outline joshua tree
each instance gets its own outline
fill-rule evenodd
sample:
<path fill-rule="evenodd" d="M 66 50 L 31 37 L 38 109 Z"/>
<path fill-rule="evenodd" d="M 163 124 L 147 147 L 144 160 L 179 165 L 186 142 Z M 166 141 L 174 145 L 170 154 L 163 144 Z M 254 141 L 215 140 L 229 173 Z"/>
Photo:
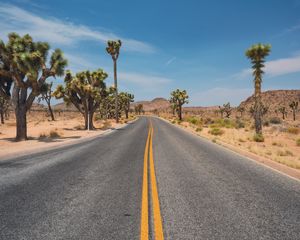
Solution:
<path fill-rule="evenodd" d="M 65 87 L 59 84 L 53 94 L 57 99 L 63 98 L 66 103 L 72 103 L 78 110 L 83 116 L 85 120 L 85 129 L 94 129 L 93 122 L 93 117 L 95 112 L 99 107 L 102 100 L 105 96 L 105 89 L 106 87 L 104 81 L 108 75 L 101 68 L 96 71 L 92 72 L 86 71 L 77 73 L 75 77 L 68 71 L 64 79 Z"/>
<path fill-rule="evenodd" d="M 247 50 L 246 52 L 246 56 L 251 60 L 253 72 L 255 89 L 254 98 L 255 102 L 254 107 L 254 111 L 255 129 L 257 134 L 262 134 L 262 113 L 261 92 L 262 76 L 264 72 L 263 72 L 262 68 L 264 67 L 265 57 L 268 56 L 271 50 L 271 45 L 266 44 L 259 44 L 261 43 L 254 45 Z"/>
<path fill-rule="evenodd" d="M 282 115 L 283 120 L 287 117 L 287 113 L 288 113 L 286 109 L 286 107 L 282 106 L 283 107 L 279 107 L 278 110 Z"/>
<path fill-rule="evenodd" d="M 120 48 L 122 44 L 120 40 L 115 41 L 109 40 L 107 43 L 108 46 L 106 48 L 107 53 L 111 55 L 113 61 L 114 67 L 114 78 L 115 96 L 115 117 L 117 124 L 119 121 L 119 117 L 118 98 L 118 94 L 117 75 L 117 61 L 119 54 Z"/>
<path fill-rule="evenodd" d="M 126 92 L 121 92 L 119 95 L 120 102 L 121 108 L 119 109 L 122 109 L 125 113 L 126 119 L 128 119 L 128 116 L 130 108 L 130 103 L 133 102 L 134 102 L 134 95 Z"/>
<path fill-rule="evenodd" d="M 27 123 L 26 114 L 30 109 L 36 97 L 40 95 L 41 91 L 41 87 L 49 77 L 62 76 L 64 73 L 64 69 L 67 63 L 61 50 L 57 49 L 50 56 L 49 67 L 46 66 L 48 60 L 47 58 L 50 48 L 49 44 L 45 42 L 34 42 L 32 38 L 27 34 L 22 37 L 15 33 L 10 33 L 8 36 L 8 41 L 6 44 L 0 40 L 0 74 L 1 84 L 0 91 L 1 95 L 9 98 L 10 96 L 9 92 L 13 81 L 14 85 L 12 92 L 12 103 L 14 107 L 16 118 L 16 140 L 27 140 Z"/>
<path fill-rule="evenodd" d="M 243 116 L 244 111 L 245 113 L 245 107 L 239 106 L 237 109 L 237 110 L 240 114 L 241 119 Z"/>
<path fill-rule="evenodd" d="M 289 106 L 292 110 L 293 114 L 293 119 L 295 122 L 296 118 L 296 113 L 298 109 L 298 102 L 296 101 L 292 101 Z"/>
<path fill-rule="evenodd" d="M 143 108 L 143 104 L 139 104 L 135 106 L 135 113 L 139 115 L 144 112 Z"/>
<path fill-rule="evenodd" d="M 229 102 L 225 104 L 223 104 L 223 110 L 226 116 L 226 118 L 230 118 L 232 111 L 232 109 Z"/>
<path fill-rule="evenodd" d="M 53 84 L 52 82 L 50 83 L 44 83 L 41 88 L 41 97 L 38 98 L 38 102 L 42 101 L 43 99 L 47 104 L 48 108 L 51 118 L 52 121 L 56 121 L 55 120 L 52 108 L 51 107 L 52 90 L 52 86 Z"/>
<path fill-rule="evenodd" d="M 9 107 L 9 101 L 8 99 L 3 97 L 0 94 L 0 119 L 1 124 L 4 124 L 4 116 L 7 112 Z"/>
<path fill-rule="evenodd" d="M 224 112 L 224 108 L 220 106 L 219 107 L 219 112 L 221 116 L 221 118 L 223 118 Z"/>
<path fill-rule="evenodd" d="M 189 103 L 188 102 L 189 95 L 188 97 L 186 90 L 180 90 L 178 89 L 171 92 L 171 96 L 169 101 L 174 104 L 175 104 L 177 113 L 180 121 L 181 119 L 182 121 L 182 107 L 185 103 Z"/>

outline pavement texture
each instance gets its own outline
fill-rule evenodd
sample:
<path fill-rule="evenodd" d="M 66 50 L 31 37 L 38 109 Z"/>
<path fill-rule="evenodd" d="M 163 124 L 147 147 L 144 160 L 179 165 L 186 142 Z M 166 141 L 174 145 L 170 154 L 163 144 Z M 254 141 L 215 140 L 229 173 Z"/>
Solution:
<path fill-rule="evenodd" d="M 144 154 L 150 119 L 153 126 L 153 152 L 159 200 L 165 239 L 281 239 L 300 239 L 300 182 L 265 167 L 204 139 L 200 138 L 157 118 L 143 117 L 125 127 L 88 141 L 23 157 L 0 161 L 0 240 L 17 239 L 27 240 L 44 239 L 112 239 L 129 240 L 140 239 L 142 188 Z M 154 238 L 154 234 L 150 233 L 150 238 Z"/>

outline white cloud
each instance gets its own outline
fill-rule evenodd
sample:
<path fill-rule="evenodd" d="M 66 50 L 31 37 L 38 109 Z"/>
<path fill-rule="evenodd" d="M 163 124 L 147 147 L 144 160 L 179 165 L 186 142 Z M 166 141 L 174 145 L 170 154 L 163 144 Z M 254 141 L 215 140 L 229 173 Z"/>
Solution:
<path fill-rule="evenodd" d="M 170 59 L 166 62 L 165 66 L 166 65 L 167 66 L 172 63 L 172 62 L 176 60 L 176 57 L 174 57 Z"/>
<path fill-rule="evenodd" d="M 14 31 L 20 34 L 28 33 L 37 39 L 63 45 L 70 45 L 86 40 L 98 41 L 104 43 L 109 39 L 121 39 L 123 43 L 125 51 L 130 51 L 147 53 L 151 53 L 155 51 L 155 49 L 152 45 L 133 39 L 123 38 L 111 32 L 97 31 L 90 28 L 84 25 L 76 25 L 71 22 L 62 21 L 56 18 L 44 18 L 15 6 L 6 4 L 0 4 L 0 21 L 1 37 L 4 38 L 10 32 Z"/>
<path fill-rule="evenodd" d="M 239 89 L 227 88 L 213 88 L 208 90 L 196 93 L 191 95 L 191 103 L 193 103 L 193 105 L 204 106 L 212 106 L 221 105 L 225 103 L 229 102 L 234 106 L 238 106 L 240 102 L 244 100 L 251 95 L 252 95 L 253 89 L 243 88 Z"/>
<path fill-rule="evenodd" d="M 118 78 L 121 81 L 128 83 L 136 84 L 138 86 L 146 88 L 157 89 L 173 81 L 172 80 L 172 79 L 167 78 L 158 76 L 149 75 L 133 72 L 120 72 L 118 76 Z"/>
<path fill-rule="evenodd" d="M 296 55 L 289 58 L 283 58 L 271 61 L 267 61 L 265 64 L 264 72 L 265 72 L 267 77 L 274 77 L 293 73 L 300 72 L 300 58 L 299 54 Z M 248 68 L 250 69 L 245 69 L 235 74 L 231 75 L 231 78 L 236 79 L 244 79 L 249 77 L 252 73 L 252 69 Z"/>

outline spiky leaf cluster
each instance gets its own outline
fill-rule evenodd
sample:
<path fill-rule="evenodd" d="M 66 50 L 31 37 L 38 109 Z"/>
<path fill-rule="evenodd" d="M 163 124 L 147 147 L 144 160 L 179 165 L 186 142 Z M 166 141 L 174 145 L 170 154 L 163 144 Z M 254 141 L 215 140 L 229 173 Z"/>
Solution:
<path fill-rule="evenodd" d="M 117 41 L 111 40 L 110 39 L 107 43 L 107 45 L 106 49 L 107 53 L 111 55 L 113 60 L 116 61 L 118 58 L 120 50 L 122 44 L 121 40 L 115 40 Z"/>

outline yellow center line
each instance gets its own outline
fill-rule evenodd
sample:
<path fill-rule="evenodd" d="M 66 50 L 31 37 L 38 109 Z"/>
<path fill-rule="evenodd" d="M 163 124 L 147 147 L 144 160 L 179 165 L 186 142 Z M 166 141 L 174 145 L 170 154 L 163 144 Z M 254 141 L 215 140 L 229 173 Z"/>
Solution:
<path fill-rule="evenodd" d="M 150 129 L 149 127 L 148 134 L 148 135 L 145 148 L 144 157 L 143 179 L 142 194 L 142 198 L 141 215 L 141 219 L 140 240 L 148 240 L 149 231 L 148 214 L 148 153 L 149 147 L 150 133 Z"/>
<path fill-rule="evenodd" d="M 150 179 L 151 185 L 152 195 L 153 216 L 154 232 L 155 240 L 162 240 L 164 239 L 162 223 L 162 219 L 161 217 L 159 199 L 155 171 L 153 155 L 153 127 L 150 119 L 150 122 L 147 139 L 145 148 L 144 159 L 143 175 L 142 196 L 141 217 L 140 240 L 149 240 L 149 216 L 148 209 L 149 205 L 148 182 L 148 158 L 149 160 Z"/>
<path fill-rule="evenodd" d="M 162 221 L 160 210 L 159 198 L 158 194 L 157 183 L 156 179 L 154 163 L 153 154 L 153 128 L 152 123 L 150 120 L 151 126 L 151 132 L 150 143 L 149 156 L 150 164 L 149 162 L 150 168 L 150 173 L 151 185 L 152 193 L 153 213 L 154 225 L 155 239 L 158 240 L 163 240 L 164 238 L 163 232 Z"/>

